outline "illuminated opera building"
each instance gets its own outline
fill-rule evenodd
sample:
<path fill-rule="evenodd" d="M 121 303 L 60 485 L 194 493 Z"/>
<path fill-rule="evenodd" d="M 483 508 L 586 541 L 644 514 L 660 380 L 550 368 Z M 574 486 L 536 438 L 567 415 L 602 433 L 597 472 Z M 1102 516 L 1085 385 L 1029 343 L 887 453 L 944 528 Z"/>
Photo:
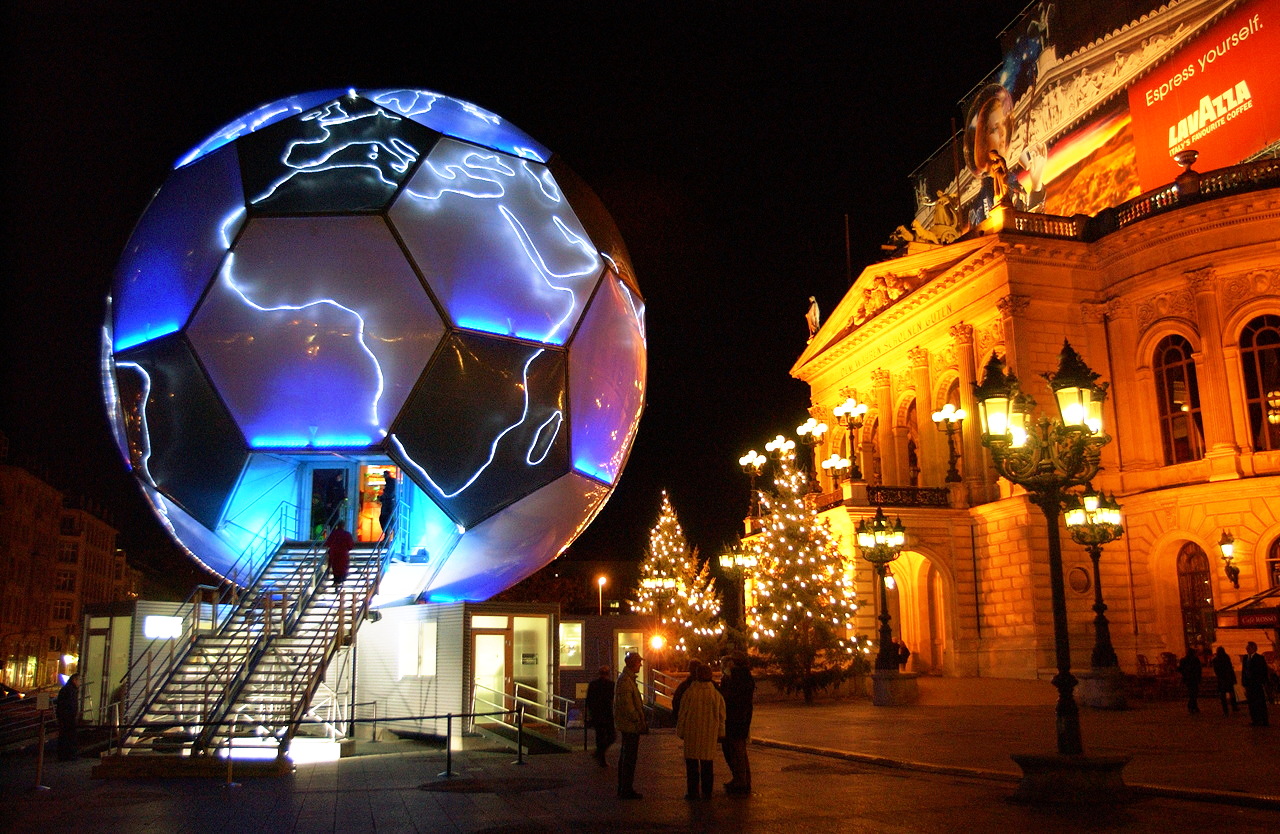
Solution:
<path fill-rule="evenodd" d="M 853 528 L 880 504 L 908 530 L 906 552 L 891 566 L 896 586 L 889 603 L 895 629 L 912 649 L 912 670 L 950 675 L 1028 677 L 1052 674 L 1054 638 L 1050 601 L 1049 537 L 1044 518 L 1023 490 L 997 477 L 982 440 L 973 386 L 993 356 L 1003 360 L 1047 416 L 1055 399 L 1040 375 L 1054 371 L 1066 340 L 1109 385 L 1102 417 L 1109 442 L 1092 487 L 1122 505 L 1124 536 L 1102 548 L 1098 583 L 1086 550 L 1060 529 L 1069 631 L 1076 666 L 1086 666 L 1094 639 L 1095 590 L 1101 586 L 1120 668 L 1133 674 L 1158 666 L 1163 653 L 1206 652 L 1220 644 L 1236 657 L 1250 640 L 1275 651 L 1280 603 L 1280 247 L 1280 0 L 1124 2 L 1032 5 L 1004 36 L 1004 61 L 964 104 L 965 129 L 915 173 L 917 214 L 891 237 L 887 259 L 865 268 L 795 363 L 791 373 L 811 386 L 812 414 L 832 427 L 818 455 L 851 458 L 863 479 L 824 476 L 819 506 L 849 551 L 862 599 L 875 600 L 871 567 L 853 552 Z M 838 407 L 852 399 L 869 407 L 856 428 Z M 875 633 L 874 609 L 863 609 L 860 632 Z M 956 424 L 944 420 L 947 404 L 969 415 Z"/>

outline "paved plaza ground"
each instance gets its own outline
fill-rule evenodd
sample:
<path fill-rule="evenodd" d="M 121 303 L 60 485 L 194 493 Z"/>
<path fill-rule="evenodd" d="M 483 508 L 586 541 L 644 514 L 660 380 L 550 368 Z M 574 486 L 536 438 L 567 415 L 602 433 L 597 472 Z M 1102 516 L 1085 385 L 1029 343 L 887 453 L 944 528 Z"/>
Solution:
<path fill-rule="evenodd" d="M 1143 787 L 1133 801 L 1111 809 L 1029 807 L 1010 803 L 1017 775 L 1009 753 L 1053 751 L 1055 691 L 1045 682 L 925 679 L 919 705 L 878 709 L 862 698 L 818 702 L 770 701 L 758 704 L 751 748 L 754 794 L 685 801 L 680 741 L 667 729 L 642 738 L 637 784 L 644 801 L 616 800 L 616 747 L 605 770 L 584 752 L 524 757 L 526 765 L 516 765 L 511 752 L 467 751 L 453 754 L 454 780 L 438 777 L 446 764 L 443 751 L 404 741 L 377 746 L 388 752 L 299 767 L 291 777 L 248 780 L 230 789 L 217 780 L 96 780 L 89 777 L 92 759 L 46 766 L 46 791 L 34 791 L 34 760 L 24 756 L 0 759 L 0 830 L 19 832 L 77 831 L 134 832 L 488 832 L 510 834 L 553 832 L 871 832 L 1280 831 L 1280 726 L 1250 728 L 1243 712 L 1224 719 L 1214 702 L 1192 717 L 1179 702 L 1142 702 L 1122 713 L 1083 712 L 1086 752 L 1132 755 L 1125 781 Z M 729 778 L 723 762 L 717 762 L 717 781 Z"/>

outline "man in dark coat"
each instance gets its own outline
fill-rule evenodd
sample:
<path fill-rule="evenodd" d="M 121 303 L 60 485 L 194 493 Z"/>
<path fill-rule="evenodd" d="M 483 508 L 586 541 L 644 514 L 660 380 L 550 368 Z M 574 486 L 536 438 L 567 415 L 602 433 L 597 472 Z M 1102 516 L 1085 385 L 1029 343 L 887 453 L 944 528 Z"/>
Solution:
<path fill-rule="evenodd" d="M 1254 726 L 1267 726 L 1269 722 L 1265 688 L 1267 682 L 1268 668 L 1264 658 L 1258 652 L 1256 643 L 1251 641 L 1246 644 L 1246 654 L 1242 662 L 1241 682 L 1244 688 L 1250 716 L 1250 723 Z"/>
<path fill-rule="evenodd" d="M 601 767 L 607 767 L 606 752 L 616 739 L 616 729 L 614 724 L 613 707 L 615 685 L 611 677 L 611 668 L 606 665 L 599 668 L 598 677 L 589 683 L 587 690 L 586 703 L 588 725 L 594 729 L 596 745 L 595 757 Z"/>
<path fill-rule="evenodd" d="M 1217 688 L 1224 717 L 1229 714 L 1229 706 L 1231 712 L 1238 711 L 1235 689 L 1237 679 L 1231 659 L 1224 647 L 1219 646 L 1213 656 L 1212 665 L 1217 681 Z"/>
<path fill-rule="evenodd" d="M 55 713 L 59 728 L 58 749 L 58 757 L 60 761 L 70 761 L 75 759 L 77 751 L 77 730 L 79 710 L 79 673 L 70 676 L 57 695 L 55 706 Z"/>
<path fill-rule="evenodd" d="M 686 678 L 677 686 L 672 695 L 672 715 L 673 721 L 678 721 L 680 706 L 684 694 L 695 681 L 697 677 L 697 670 L 702 665 L 701 661 L 692 658 L 688 663 L 688 673 Z"/>
<path fill-rule="evenodd" d="M 740 653 L 726 659 L 722 667 L 724 671 L 720 687 L 726 706 L 725 736 L 721 746 L 732 775 L 731 780 L 725 784 L 726 792 L 732 794 L 749 794 L 751 790 L 751 774 L 747 751 L 747 746 L 753 714 L 753 698 L 755 683 L 751 673 L 748 656 Z"/>
<path fill-rule="evenodd" d="M 1198 696 L 1203 672 L 1199 657 L 1192 648 L 1188 648 L 1185 655 L 1178 664 L 1178 671 L 1183 681 L 1188 697 L 1188 711 L 1192 714 L 1198 714 L 1200 710 L 1198 706 Z"/>

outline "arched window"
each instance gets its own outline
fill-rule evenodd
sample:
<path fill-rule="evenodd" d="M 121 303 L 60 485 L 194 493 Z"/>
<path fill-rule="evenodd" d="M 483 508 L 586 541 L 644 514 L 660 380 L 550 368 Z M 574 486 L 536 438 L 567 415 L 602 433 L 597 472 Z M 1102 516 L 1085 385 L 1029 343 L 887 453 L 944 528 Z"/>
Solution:
<path fill-rule="evenodd" d="M 1156 346 L 1152 363 L 1156 382 L 1158 410 L 1165 464 L 1173 464 L 1201 459 L 1204 452 L 1201 414 L 1195 366 L 1190 343 L 1183 336 L 1171 335 L 1161 340 Z"/>
<path fill-rule="evenodd" d="M 1178 582 L 1185 646 L 1200 653 L 1214 643 L 1216 621 L 1214 609 L 1208 556 L 1196 543 L 1186 542 L 1180 550 L 1177 559 Z"/>
<path fill-rule="evenodd" d="M 1280 537 L 1271 543 L 1266 559 L 1266 568 L 1270 587 L 1276 587 L 1280 586 Z"/>
<path fill-rule="evenodd" d="M 1250 431 L 1254 450 L 1280 450 L 1280 315 L 1266 314 L 1251 320 L 1243 329 L 1240 340 L 1241 358 Z"/>
<path fill-rule="evenodd" d="M 919 425 L 918 427 L 916 402 L 914 399 L 908 408 L 905 423 L 907 430 L 906 450 L 907 462 L 907 485 L 915 487 L 919 486 L 919 477 L 921 469 L 919 461 Z"/>

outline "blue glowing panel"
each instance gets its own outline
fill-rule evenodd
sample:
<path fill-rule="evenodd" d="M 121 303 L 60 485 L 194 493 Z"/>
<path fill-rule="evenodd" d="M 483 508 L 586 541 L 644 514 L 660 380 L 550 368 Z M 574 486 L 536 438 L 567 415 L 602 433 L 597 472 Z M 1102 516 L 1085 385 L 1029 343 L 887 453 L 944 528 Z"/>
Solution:
<path fill-rule="evenodd" d="M 398 420 L 390 440 L 390 452 L 404 463 L 405 470 L 450 516 L 468 529 L 484 518 L 568 471 L 564 352 L 539 346 L 467 333 L 454 333 L 448 338 Z"/>
<path fill-rule="evenodd" d="M 471 103 L 426 90 L 412 89 L 397 89 L 363 93 L 370 99 L 386 108 L 405 116 L 443 134 L 526 159 L 545 163 L 551 156 L 550 151 L 516 126 L 498 116 Z"/>
<path fill-rule="evenodd" d="M 614 483 L 622 469 L 636 433 L 644 403 L 646 372 L 646 356 L 642 311 L 637 300 L 617 277 L 609 274 L 603 282 L 570 345 L 569 356 L 570 413 L 572 418 L 571 449 L 573 469 L 610 484 Z"/>
<path fill-rule="evenodd" d="M 216 534 L 236 552 L 242 552 L 255 542 L 260 541 L 264 532 L 274 528 L 280 514 L 282 504 L 296 505 L 301 485 L 300 480 L 301 461 L 272 454 L 250 454 L 248 463 L 232 491 L 220 524 L 216 529 Z M 288 535 L 295 535 L 297 531 L 289 530 Z"/>
<path fill-rule="evenodd" d="M 441 319 L 380 216 L 256 218 L 246 228 L 188 329 L 194 347 L 252 448 L 363 447 L 380 442 L 429 360 L 444 331 Z"/>
<path fill-rule="evenodd" d="M 301 113 L 326 101 L 336 98 L 342 92 L 337 89 L 300 94 L 266 104 L 227 124 L 211 135 L 176 162 L 174 168 L 186 166 L 241 137 L 281 120 Z"/>
<path fill-rule="evenodd" d="M 546 166 L 444 138 L 437 145 L 391 207 L 391 220 L 454 324 L 462 328 L 558 345 L 566 343 L 601 273 L 602 261 Z"/>
<path fill-rule="evenodd" d="M 132 234 L 117 267 L 113 285 L 114 347 L 117 352 L 174 332 L 183 327 L 217 271 L 218 266 L 244 220 L 244 203 L 235 148 L 228 148 L 173 173 L 153 199 Z"/>
<path fill-rule="evenodd" d="M 581 223 L 604 259 L 624 281 L 632 291 L 638 294 L 640 290 L 625 243 L 612 217 L 592 189 L 557 156 L 549 162 L 549 168 Z"/>
<path fill-rule="evenodd" d="M 203 525 L 212 528 L 220 518 L 225 498 L 237 480 L 247 456 L 244 443 L 233 421 L 213 390 L 185 341 L 175 334 L 116 356 L 117 386 L 133 469 Z"/>
<path fill-rule="evenodd" d="M 438 137 L 434 132 L 359 97 L 344 96 L 294 117 L 271 125 L 239 141 L 246 202 L 256 210 L 275 213 L 304 213 L 375 210 L 383 208 Z"/>
<path fill-rule="evenodd" d="M 413 474 L 410 468 L 401 463 L 401 470 L 410 476 L 402 480 L 400 485 L 402 508 L 400 536 L 395 544 L 398 554 L 417 563 L 436 564 L 450 553 L 463 533 L 456 522 L 443 511 L 413 479 Z"/>
<path fill-rule="evenodd" d="M 427 601 L 464 600 L 484 600 L 520 581 L 558 556 L 590 522 L 602 507 L 610 490 L 599 482 L 570 473 L 470 530 L 432 579 L 425 592 Z"/>

